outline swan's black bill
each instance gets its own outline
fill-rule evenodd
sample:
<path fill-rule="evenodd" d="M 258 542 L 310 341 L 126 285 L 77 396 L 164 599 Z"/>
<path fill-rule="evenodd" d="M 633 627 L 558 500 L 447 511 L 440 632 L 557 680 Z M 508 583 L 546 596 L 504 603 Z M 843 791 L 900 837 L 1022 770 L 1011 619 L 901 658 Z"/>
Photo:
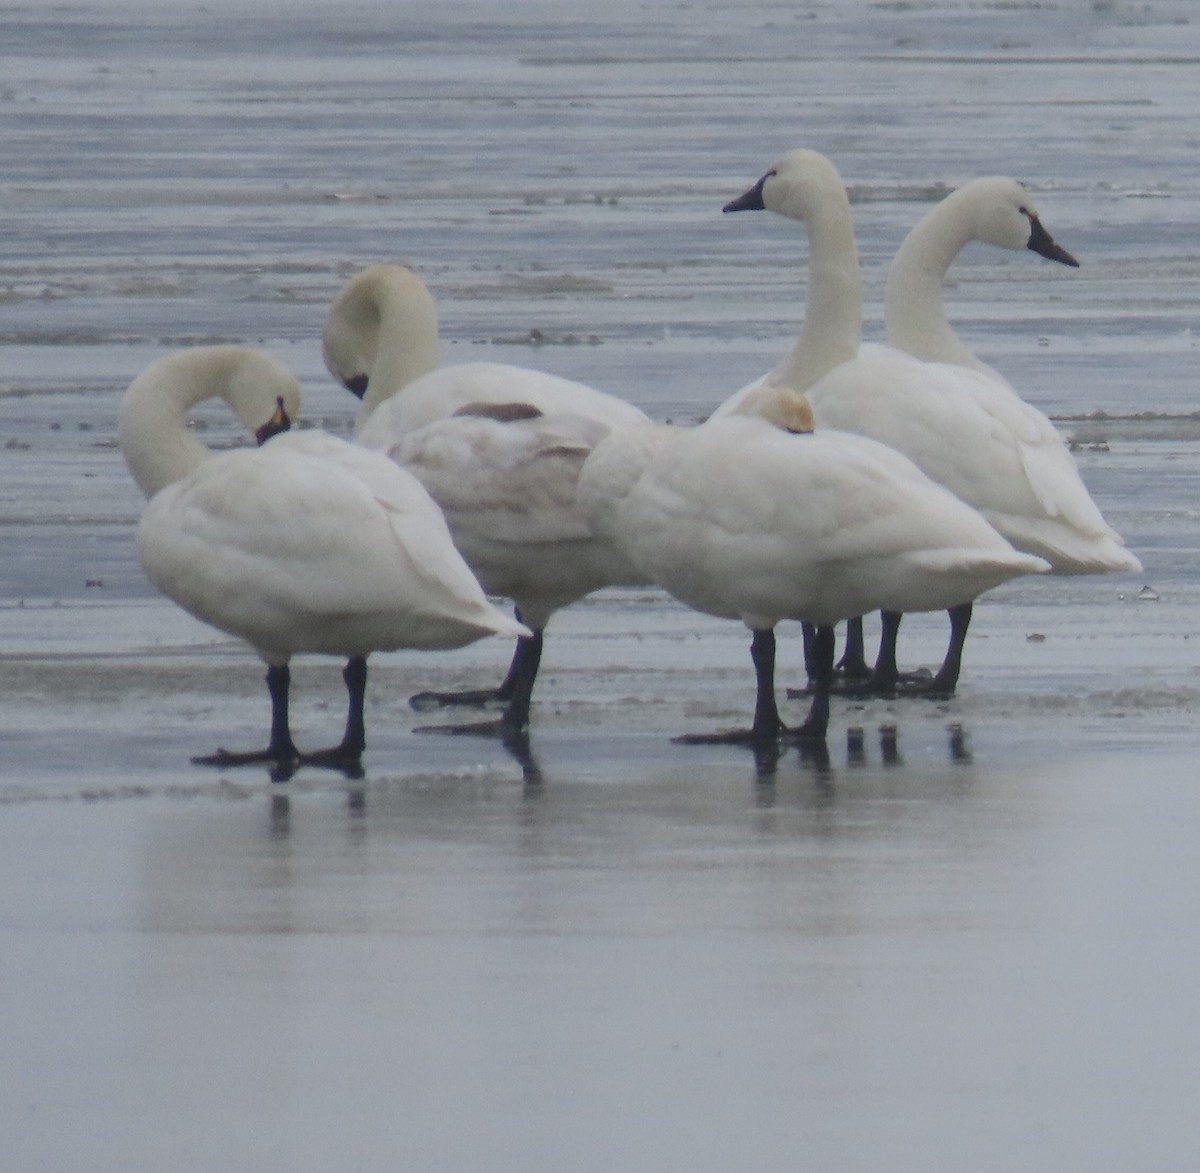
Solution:
<path fill-rule="evenodd" d="M 1055 242 L 1036 216 L 1030 216 L 1031 230 L 1030 238 L 1027 243 L 1027 248 L 1048 259 L 1073 267 L 1080 267 L 1079 262 L 1069 253 Z"/>
<path fill-rule="evenodd" d="M 254 433 L 258 445 L 260 446 L 276 435 L 289 430 L 292 422 L 286 411 L 283 399 L 278 397 L 275 414 Z"/>
<path fill-rule="evenodd" d="M 747 210 L 766 210 L 763 198 L 763 190 L 766 180 L 774 173 L 769 173 L 761 178 L 753 187 L 740 196 L 727 203 L 722 210 L 726 213 Z"/>
<path fill-rule="evenodd" d="M 364 399 L 368 386 L 368 376 L 363 374 L 348 377 L 343 381 L 346 388 L 360 400 Z"/>

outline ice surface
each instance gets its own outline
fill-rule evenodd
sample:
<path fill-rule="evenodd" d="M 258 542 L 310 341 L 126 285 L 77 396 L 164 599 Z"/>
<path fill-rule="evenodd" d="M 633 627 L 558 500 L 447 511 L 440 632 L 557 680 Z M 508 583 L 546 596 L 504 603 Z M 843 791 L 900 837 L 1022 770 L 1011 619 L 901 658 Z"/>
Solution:
<path fill-rule="evenodd" d="M 1196 15 L 1184 0 L 1097 3 L 521 4 L 94 3 L 13 6 L 0 13 L 0 192 L 7 220 L 0 281 L 0 1054 L 5 1168 L 93 1170 L 790 1170 L 1193 1170 L 1200 1087 L 1197 738 L 1200 472 L 1195 323 L 1200 209 L 1195 126 Z M 318 345 L 326 307 L 351 272 L 379 259 L 412 263 L 437 295 L 446 361 L 494 357 L 586 380 L 667 419 L 696 420 L 790 346 L 803 306 L 806 253 L 798 227 L 773 217 L 722 217 L 719 207 L 797 144 L 830 153 L 850 186 L 867 284 L 868 333 L 879 337 L 884 268 L 906 229 L 946 189 L 983 173 L 1026 180 L 1047 226 L 1084 264 L 1078 272 L 973 246 L 953 268 L 946 303 L 965 337 L 1075 439 L 1084 480 L 1147 567 L 1143 577 L 1012 582 L 977 607 L 959 696 L 947 704 L 836 702 L 828 754 L 770 758 L 670 744 L 672 734 L 744 720 L 753 690 L 746 633 L 645 591 L 607 591 L 557 617 L 549 631 L 529 759 L 489 742 L 415 735 L 409 692 L 498 678 L 510 650 L 497 640 L 452 653 L 373 659 L 364 778 L 204 772 L 188 756 L 261 740 L 267 715 L 259 662 L 156 597 L 137 569 L 131 532 L 142 505 L 115 446 L 115 405 L 130 378 L 165 351 L 199 341 L 265 345 L 301 374 L 309 421 L 347 435 L 357 405 L 324 374 Z M 296 666 L 296 736 L 323 744 L 341 728 L 339 665 L 311 660 Z M 945 617 L 912 617 L 900 639 L 905 663 L 937 662 Z M 781 684 L 800 675 L 799 640 L 781 630 Z M 239 442 L 216 409 L 199 416 L 208 443 Z"/>

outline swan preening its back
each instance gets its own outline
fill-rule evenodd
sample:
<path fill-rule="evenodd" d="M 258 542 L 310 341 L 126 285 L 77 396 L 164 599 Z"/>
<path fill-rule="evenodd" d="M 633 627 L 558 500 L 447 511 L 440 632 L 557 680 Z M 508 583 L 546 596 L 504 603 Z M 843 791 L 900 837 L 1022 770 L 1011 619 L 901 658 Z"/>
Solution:
<path fill-rule="evenodd" d="M 368 267 L 349 282 L 330 307 L 322 346 L 329 371 L 364 400 L 355 434 L 360 445 L 386 453 L 420 480 L 444 511 L 456 544 L 489 594 L 508 596 L 533 633 L 519 641 L 507 678 L 499 688 L 460 693 L 426 693 L 414 698 L 416 705 L 499 699 L 506 703 L 499 722 L 444 727 L 448 732 L 518 732 L 527 725 L 545 628 L 553 612 L 602 587 L 643 581 L 620 551 L 594 535 L 575 512 L 575 490 L 580 467 L 593 447 L 613 429 L 648 423 L 645 414 L 627 402 L 572 381 L 537 371 L 496 363 L 476 362 L 437 368 L 438 329 L 435 303 L 422 281 L 405 266 L 387 264 Z"/>
<path fill-rule="evenodd" d="M 440 511 L 417 481 L 384 457 L 321 432 L 286 432 L 255 448 L 212 454 L 186 429 L 186 411 L 213 396 L 225 399 L 247 427 L 257 433 L 280 411 L 293 418 L 301 402 L 298 381 L 272 356 L 244 347 L 220 346 L 188 349 L 157 361 L 132 382 L 121 401 L 119 442 L 133 476 L 149 499 L 136 533 L 139 558 L 153 585 L 194 616 L 251 644 L 267 663 L 272 709 L 271 741 L 263 752 L 219 753 L 201 761 L 227 765 L 248 761 L 353 763 L 365 744 L 362 709 L 367 655 L 378 650 L 459 648 L 489 634 L 528 635 L 526 629 L 493 608 L 453 545 Z M 293 744 L 288 721 L 288 663 L 294 654 L 307 652 L 346 656 L 350 708 L 343 742 L 330 750 L 302 755 Z"/>
<path fill-rule="evenodd" d="M 1046 559 L 1058 575 L 1140 570 L 1140 564 L 1101 515 L 1084 486 L 1070 452 L 1050 420 L 1019 398 L 1008 384 L 972 355 L 950 328 L 941 305 L 940 284 L 949 264 L 968 240 L 978 239 L 1009 248 L 1030 248 L 1064 264 L 1076 263 L 1045 231 L 1026 192 L 1012 181 L 991 179 L 968 185 L 931 210 L 905 241 L 889 274 L 887 301 L 890 347 L 861 343 L 862 307 L 860 274 L 849 203 L 841 180 L 829 159 L 813 151 L 788 152 L 753 188 L 725 207 L 729 211 L 764 208 L 806 223 L 809 243 L 809 283 L 804 322 L 797 344 L 772 372 L 722 403 L 716 415 L 734 412 L 758 384 L 783 385 L 807 391 L 818 426 L 865 434 L 903 453 L 934 480 L 977 510 L 1017 548 Z M 945 664 L 932 684 L 934 692 L 954 691 L 967 614 L 959 616 Z M 885 689 L 895 684 L 894 639 L 898 616 L 885 617 L 885 640 L 875 679 Z M 921 358 L 897 348 L 896 342 L 921 353 Z"/>

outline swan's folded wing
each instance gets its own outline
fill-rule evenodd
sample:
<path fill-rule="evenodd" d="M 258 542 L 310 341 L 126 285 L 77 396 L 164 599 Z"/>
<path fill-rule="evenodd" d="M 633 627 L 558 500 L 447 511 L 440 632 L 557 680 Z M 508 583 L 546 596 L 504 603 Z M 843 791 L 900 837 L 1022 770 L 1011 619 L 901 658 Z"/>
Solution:
<path fill-rule="evenodd" d="M 1095 537 L 1116 538 L 1085 488 L 1073 458 L 1051 420 L 1023 400 L 1007 385 L 969 368 L 937 363 L 922 363 L 883 348 L 863 346 L 859 359 L 834 370 L 809 393 L 819 426 L 842 428 L 872 437 L 908 455 L 928 476 L 980 510 L 998 518 L 1052 520 Z"/>
<path fill-rule="evenodd" d="M 483 535 L 491 543 L 538 544 L 589 540 L 591 532 L 576 510 L 576 487 L 583 462 L 609 429 L 595 421 L 572 415 L 503 421 L 484 416 L 459 416 L 433 423 L 400 440 L 388 450 L 393 459 L 416 476 L 443 510 L 453 533 Z"/>
<path fill-rule="evenodd" d="M 350 620 L 354 617 L 384 616 L 398 628 L 424 618 L 475 623 L 491 610 L 476 580 L 454 548 L 440 513 L 415 481 L 374 453 L 374 484 L 352 468 L 357 454 L 347 453 L 345 463 L 280 446 L 272 450 L 236 453 L 209 462 L 198 476 L 157 496 L 147 509 L 139 532 L 139 550 L 148 575 L 165 593 L 202 618 L 262 645 L 262 628 L 306 623 L 314 617 Z"/>

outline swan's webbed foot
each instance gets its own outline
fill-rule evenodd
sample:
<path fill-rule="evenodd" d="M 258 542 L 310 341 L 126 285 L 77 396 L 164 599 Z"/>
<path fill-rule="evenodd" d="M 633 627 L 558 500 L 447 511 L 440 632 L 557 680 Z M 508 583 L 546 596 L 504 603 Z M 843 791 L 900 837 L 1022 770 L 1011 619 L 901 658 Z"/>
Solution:
<path fill-rule="evenodd" d="M 361 761 L 364 747 L 352 744 L 343 743 L 337 746 L 300 754 L 296 764 L 340 771 L 347 779 L 357 779 L 365 776 Z"/>
<path fill-rule="evenodd" d="M 673 744 L 702 745 L 739 745 L 753 747 L 777 745 L 789 732 L 781 722 L 769 726 L 717 731 L 709 733 L 696 733 L 679 735 L 671 739 Z"/>
<path fill-rule="evenodd" d="M 503 715 L 496 720 L 452 725 L 427 725 L 414 728 L 414 733 L 433 733 L 460 736 L 492 737 L 505 741 L 527 735 L 528 722 L 514 720 Z"/>
<path fill-rule="evenodd" d="M 269 764 L 280 766 L 299 762 L 301 756 L 293 744 L 286 747 L 269 746 L 265 749 L 254 751 L 231 751 L 221 748 L 211 755 L 193 756 L 190 760 L 192 764 L 222 768 L 230 768 L 250 765 Z"/>
<path fill-rule="evenodd" d="M 827 721 L 815 721 L 810 719 L 805 721 L 802 725 L 785 731 L 782 738 L 786 743 L 804 746 L 825 744 L 827 736 Z"/>
<path fill-rule="evenodd" d="M 934 674 L 925 668 L 915 672 L 903 674 L 897 680 L 896 695 L 903 697 L 921 698 L 933 700 L 949 700 L 954 696 L 957 684 L 957 674 L 952 675 L 940 673 Z"/>
<path fill-rule="evenodd" d="M 862 657 L 851 657 L 848 653 L 835 666 L 835 682 L 839 681 L 848 682 L 864 680 L 870 677 L 872 673 L 872 668 Z"/>
<path fill-rule="evenodd" d="M 470 706 L 482 708 L 488 704 L 509 699 L 499 688 L 488 689 L 466 690 L 450 692 L 426 691 L 415 694 L 409 699 L 409 706 L 416 711 L 429 711 L 437 708 L 453 706 Z"/>

